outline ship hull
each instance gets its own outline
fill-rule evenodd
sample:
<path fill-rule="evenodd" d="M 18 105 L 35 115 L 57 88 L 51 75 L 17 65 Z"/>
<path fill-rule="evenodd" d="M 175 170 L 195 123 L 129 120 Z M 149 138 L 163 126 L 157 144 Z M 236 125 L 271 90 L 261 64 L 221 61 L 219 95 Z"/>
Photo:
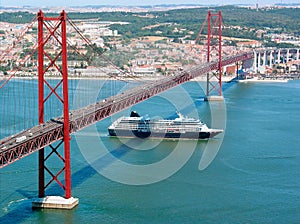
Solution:
<path fill-rule="evenodd" d="M 182 133 L 178 132 L 163 132 L 147 131 L 127 130 L 117 129 L 119 130 L 109 129 L 109 135 L 112 136 L 128 137 L 145 139 L 146 138 L 175 138 L 196 139 L 206 139 L 211 138 L 222 132 L 218 130 L 214 130 L 206 132 L 186 132 Z"/>

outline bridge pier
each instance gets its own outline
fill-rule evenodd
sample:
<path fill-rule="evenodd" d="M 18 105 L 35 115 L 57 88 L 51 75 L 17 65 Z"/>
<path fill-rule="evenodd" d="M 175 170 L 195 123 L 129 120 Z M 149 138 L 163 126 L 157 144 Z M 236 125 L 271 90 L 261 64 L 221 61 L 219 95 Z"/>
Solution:
<path fill-rule="evenodd" d="M 258 59 L 257 53 L 254 49 L 253 55 L 254 53 L 253 65 L 253 69 L 254 73 L 257 73 L 258 71 L 258 66 L 257 65 L 258 61 L 257 63 Z"/>
<path fill-rule="evenodd" d="M 256 67 L 256 73 L 264 73 L 265 71 L 266 61 L 267 59 L 266 52 L 263 52 L 263 54 L 260 52 L 258 52 L 258 59 Z"/>
<path fill-rule="evenodd" d="M 47 196 L 43 198 L 38 198 L 33 201 L 32 203 L 32 207 L 35 209 L 41 209 L 45 208 L 52 209 L 72 209 L 78 205 L 79 201 L 79 199 L 78 198 L 74 198 L 72 197 L 67 199 L 63 197 L 59 196 Z"/>
<path fill-rule="evenodd" d="M 279 48 L 277 58 L 277 64 L 279 64 L 281 60 L 281 53 Z"/>
<path fill-rule="evenodd" d="M 273 51 L 271 51 L 270 54 L 270 63 L 269 64 L 270 68 L 273 68 Z"/>
<path fill-rule="evenodd" d="M 210 101 L 224 101 L 224 97 L 222 96 L 206 96 L 204 99 L 204 100 L 209 102 Z"/>

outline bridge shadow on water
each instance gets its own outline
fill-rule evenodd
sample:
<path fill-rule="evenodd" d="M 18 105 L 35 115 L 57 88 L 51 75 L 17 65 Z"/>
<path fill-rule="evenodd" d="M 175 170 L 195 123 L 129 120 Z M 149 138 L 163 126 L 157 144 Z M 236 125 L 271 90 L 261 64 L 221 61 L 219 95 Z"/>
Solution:
<path fill-rule="evenodd" d="M 191 104 L 181 109 L 180 112 L 185 115 L 186 114 L 188 114 L 196 108 L 198 108 L 205 103 L 206 103 L 205 98 L 206 97 L 200 97 L 196 99 L 195 99 L 193 104 Z M 222 91 L 223 93 L 227 91 L 229 89 L 235 85 L 237 83 L 234 78 L 232 81 L 227 82 L 223 83 L 222 87 Z M 173 119 L 178 117 L 177 113 L 174 113 L 165 119 Z"/>
<path fill-rule="evenodd" d="M 237 84 L 237 79 L 235 78 L 231 80 L 231 81 L 223 83 L 222 88 L 222 92 L 226 92 L 228 89 Z"/>
<path fill-rule="evenodd" d="M 98 171 L 105 168 L 116 160 L 121 158 L 129 152 L 132 150 L 129 148 L 127 148 L 122 145 L 119 145 L 121 146 L 111 151 L 105 155 L 95 160 L 92 164 L 88 165 L 76 172 L 72 175 L 72 187 L 75 188 L 79 186 L 81 184 L 98 173 L 93 167 L 96 167 Z M 129 141 L 134 141 L 134 139 L 133 139 Z"/>
<path fill-rule="evenodd" d="M 98 159 L 93 162 L 93 164 L 84 166 L 84 167 L 72 174 L 72 188 L 76 188 L 86 181 L 99 173 L 92 167 L 96 165 L 97 169 L 102 169 L 106 167 L 115 161 L 115 159 L 119 159 L 126 154 L 132 150 L 124 147 L 121 144 L 120 147 L 113 150 L 109 153 Z M 37 191 L 28 191 L 21 189 L 25 187 L 23 187 L 16 190 L 17 193 L 22 195 L 25 198 L 19 201 L 18 201 L 13 209 L 6 214 L 0 217 L 0 223 L 22 223 L 29 219 L 32 215 L 36 212 L 42 211 L 44 209 L 32 209 L 31 205 L 32 201 L 37 197 Z M 46 195 L 63 195 L 64 193 L 61 188 L 54 184 L 49 187 L 46 192 Z M 61 210 L 51 209 L 54 214 L 59 213 L 64 213 L 68 216 L 72 213 L 73 210 L 63 210 L 63 212 Z M 10 208 L 10 202 L 7 206 L 8 211 Z M 128 141 L 135 141 L 133 139 Z M 69 221 L 69 217 L 66 217 Z"/>

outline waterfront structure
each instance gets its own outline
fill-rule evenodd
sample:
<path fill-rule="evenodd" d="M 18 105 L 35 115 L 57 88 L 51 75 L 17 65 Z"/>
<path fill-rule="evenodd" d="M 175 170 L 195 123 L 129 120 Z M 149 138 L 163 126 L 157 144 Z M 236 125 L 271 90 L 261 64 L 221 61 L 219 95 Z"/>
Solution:
<path fill-rule="evenodd" d="M 260 73 L 264 74 L 266 71 L 267 67 L 271 68 L 272 69 L 275 64 L 285 64 L 291 61 L 300 61 L 300 48 L 295 48 L 291 49 L 274 49 L 258 50 L 254 50 L 253 52 L 254 56 L 253 65 L 253 72 L 256 73 Z"/>

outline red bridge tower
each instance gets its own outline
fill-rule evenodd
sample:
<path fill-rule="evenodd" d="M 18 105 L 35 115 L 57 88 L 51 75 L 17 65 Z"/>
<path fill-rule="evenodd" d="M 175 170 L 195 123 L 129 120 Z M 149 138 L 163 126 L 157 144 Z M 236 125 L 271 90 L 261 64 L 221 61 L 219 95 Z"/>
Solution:
<path fill-rule="evenodd" d="M 211 13 L 209 10 L 206 19 L 201 28 L 195 41 L 195 44 L 199 42 L 202 33 L 207 21 L 207 63 L 214 61 L 218 61 L 218 66 L 212 69 L 217 71 L 211 74 L 207 73 L 206 100 L 223 100 L 222 91 L 222 14 L 220 10 L 218 13 Z"/>
<path fill-rule="evenodd" d="M 43 12 L 40 10 L 37 16 L 38 22 L 38 103 L 38 114 L 39 124 L 43 124 L 45 115 L 45 104 L 49 99 L 51 97 L 55 97 L 62 103 L 63 109 L 63 138 L 55 145 L 49 145 L 50 151 L 46 154 L 45 148 L 39 150 L 39 199 L 33 203 L 33 207 L 54 208 L 72 208 L 78 204 L 78 199 L 72 198 L 71 187 L 71 175 L 70 152 L 70 135 L 69 118 L 68 85 L 67 52 L 66 21 L 68 18 L 64 10 L 58 17 L 45 17 Z M 56 183 L 62 188 L 65 193 L 65 198 L 53 196 L 49 197 L 45 197 L 45 191 L 52 183 Z M 57 172 L 47 167 L 46 163 L 52 156 L 56 156 L 63 162 L 63 167 Z M 51 86 L 51 83 L 45 79 L 45 74 L 51 70 L 49 69 L 57 71 L 61 78 L 55 86 Z M 53 49 L 53 42 L 57 45 L 56 53 L 51 54 L 46 52 L 46 49 Z M 62 144 L 64 147 L 63 153 L 59 153 L 58 149 Z M 64 180 L 63 182 L 59 178 L 63 172 L 64 174 Z M 45 174 L 51 178 L 46 182 L 47 179 Z M 62 97 L 60 93 L 59 89 L 62 89 Z M 47 92 L 46 93 L 45 88 L 49 88 Z"/>

